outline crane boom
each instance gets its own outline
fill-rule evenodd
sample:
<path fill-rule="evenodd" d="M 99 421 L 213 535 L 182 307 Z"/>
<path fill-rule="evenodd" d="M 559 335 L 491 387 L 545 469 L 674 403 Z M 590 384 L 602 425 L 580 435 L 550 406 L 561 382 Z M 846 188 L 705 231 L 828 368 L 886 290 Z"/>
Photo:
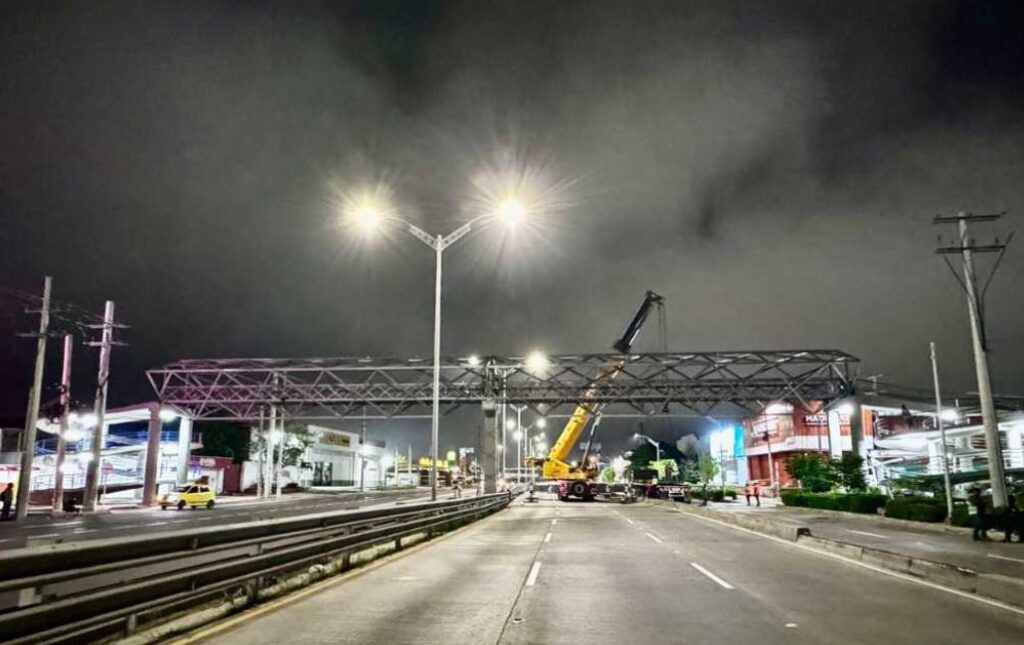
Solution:
<path fill-rule="evenodd" d="M 600 412 L 604 404 L 593 401 L 598 387 L 605 382 L 615 378 L 621 372 L 628 358 L 623 358 L 601 372 L 590 385 L 543 462 L 542 472 L 544 477 L 555 479 L 568 484 L 567 490 L 580 497 L 588 497 L 590 488 L 586 480 L 593 479 L 595 473 L 584 463 L 575 466 L 569 462 L 574 446 L 589 422 Z M 663 306 L 664 298 L 652 291 L 647 291 L 644 300 L 628 325 L 621 338 L 612 345 L 621 354 L 628 354 L 638 334 L 655 306 Z"/>

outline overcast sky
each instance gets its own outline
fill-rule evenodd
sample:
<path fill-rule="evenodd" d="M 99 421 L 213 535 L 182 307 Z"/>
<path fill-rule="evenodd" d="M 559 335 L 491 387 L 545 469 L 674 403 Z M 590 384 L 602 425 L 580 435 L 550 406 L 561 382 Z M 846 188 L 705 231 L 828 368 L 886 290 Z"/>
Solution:
<path fill-rule="evenodd" d="M 510 234 L 491 228 L 446 253 L 444 352 L 451 355 L 607 351 L 648 288 L 665 294 L 671 350 L 839 348 L 863 359 L 863 372 L 908 385 L 929 386 L 928 341 L 938 342 L 945 384 L 950 390 L 974 390 L 966 305 L 957 285 L 935 252 L 935 213 L 1011 211 L 985 234 L 1002 236 L 1020 226 L 1024 205 L 1024 12 L 1019 2 L 456 2 L 390 1 L 274 3 L 192 2 L 3 3 L 0 20 L 0 287 L 38 292 L 45 274 L 54 276 L 54 297 L 99 312 L 109 297 L 130 328 L 113 361 L 112 398 L 117 405 L 147 398 L 143 370 L 185 357 L 373 355 L 430 356 L 432 335 L 432 255 L 408 235 L 367 241 L 339 223 L 338 197 L 367 184 L 386 183 L 406 216 L 430 232 L 449 232 L 473 212 L 476 188 L 515 169 L 539 198 L 529 229 Z M 1024 391 L 1024 249 L 1011 247 L 988 294 L 994 387 L 1007 394 Z M 0 298 L 0 373 L 4 415 L 23 413 L 34 343 L 14 335 L 34 325 L 15 300 Z M 80 347 L 75 398 L 90 400 L 96 353 Z M 52 359 L 45 379 L 52 387 L 60 373 Z M 639 348 L 656 349 L 655 334 L 647 334 Z"/>

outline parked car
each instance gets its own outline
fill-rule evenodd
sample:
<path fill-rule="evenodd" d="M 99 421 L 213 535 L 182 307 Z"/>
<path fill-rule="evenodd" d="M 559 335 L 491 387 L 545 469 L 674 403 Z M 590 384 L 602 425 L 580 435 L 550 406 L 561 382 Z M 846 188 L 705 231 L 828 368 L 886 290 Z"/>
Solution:
<path fill-rule="evenodd" d="M 177 491 L 163 495 L 160 500 L 160 505 L 161 509 L 165 510 L 170 506 L 175 506 L 179 510 L 183 510 L 186 506 L 190 506 L 194 509 L 202 506 L 211 509 L 215 506 L 215 492 L 207 485 L 194 484 L 188 486 L 179 488 Z"/>

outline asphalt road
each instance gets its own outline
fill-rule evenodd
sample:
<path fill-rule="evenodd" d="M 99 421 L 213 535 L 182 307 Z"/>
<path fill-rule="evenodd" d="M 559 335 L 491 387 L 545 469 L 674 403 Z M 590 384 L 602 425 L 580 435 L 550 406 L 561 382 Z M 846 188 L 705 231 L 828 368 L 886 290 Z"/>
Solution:
<path fill-rule="evenodd" d="M 0 523 L 0 549 L 18 548 L 30 545 L 116 537 L 195 527 L 208 527 L 248 521 L 340 510 L 350 510 L 384 504 L 429 500 L 429 488 L 403 491 L 381 491 L 286 495 L 279 501 L 247 499 L 241 501 L 220 499 L 214 509 L 186 509 L 182 511 L 153 509 L 114 511 L 102 514 L 52 518 L 45 516 L 31 516 L 21 525 L 10 522 Z"/>
<path fill-rule="evenodd" d="M 247 613 L 191 637 L 190 643 L 470 643 L 474 644 L 773 643 L 1019 643 L 1024 630 L 1024 613 L 1008 610 L 654 506 L 640 505 L 563 503 L 549 499 L 533 505 L 521 503 L 454 534 L 341 581 L 322 585 Z"/>

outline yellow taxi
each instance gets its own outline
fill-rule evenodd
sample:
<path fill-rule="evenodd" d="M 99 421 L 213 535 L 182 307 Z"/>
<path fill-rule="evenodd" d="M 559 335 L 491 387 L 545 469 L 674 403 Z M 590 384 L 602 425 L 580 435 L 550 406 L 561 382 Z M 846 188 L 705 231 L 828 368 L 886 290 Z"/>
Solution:
<path fill-rule="evenodd" d="M 187 505 L 194 509 L 203 506 L 209 509 L 213 508 L 215 504 L 215 493 L 210 487 L 204 484 L 193 484 L 188 486 L 182 487 L 173 492 L 165 494 L 161 497 L 159 502 L 161 509 L 165 510 L 170 506 L 175 506 L 179 510 L 183 510 Z"/>

